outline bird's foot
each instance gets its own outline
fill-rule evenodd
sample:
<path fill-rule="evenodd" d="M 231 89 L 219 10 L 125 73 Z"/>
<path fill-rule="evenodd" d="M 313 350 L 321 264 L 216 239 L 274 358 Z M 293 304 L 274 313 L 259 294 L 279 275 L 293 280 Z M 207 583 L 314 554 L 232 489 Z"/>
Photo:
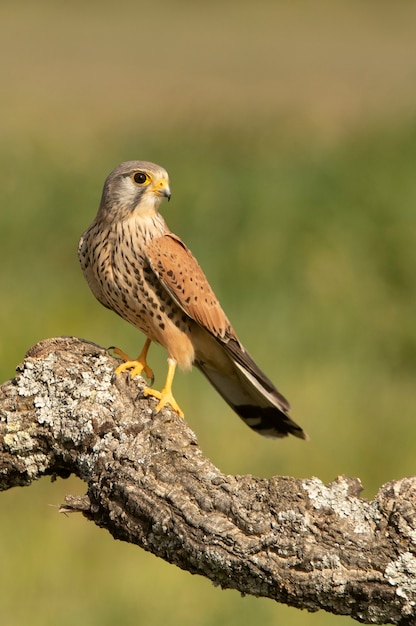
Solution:
<path fill-rule="evenodd" d="M 153 381 L 154 377 L 151 369 L 140 361 L 136 360 L 127 360 L 119 365 L 115 370 L 115 374 L 120 374 L 127 371 L 133 379 L 134 378 L 140 376 L 144 372 L 147 377 Z"/>
<path fill-rule="evenodd" d="M 141 354 L 136 359 L 132 359 L 125 354 L 121 349 L 112 347 L 113 352 L 117 355 L 122 358 L 124 362 L 119 365 L 115 370 L 115 374 L 119 374 L 128 371 L 133 379 L 134 378 L 140 376 L 143 372 L 149 380 L 151 385 L 154 383 L 154 375 L 153 371 L 147 363 L 146 357 L 148 348 L 142 350 Z"/>
<path fill-rule="evenodd" d="M 165 405 L 169 404 L 173 411 L 175 411 L 179 416 L 183 418 L 184 414 L 177 403 L 170 389 L 163 388 L 161 392 L 151 388 L 146 388 L 144 391 L 144 395 L 147 397 L 154 397 L 159 400 L 159 402 L 156 407 L 154 411 L 159 412 Z"/>

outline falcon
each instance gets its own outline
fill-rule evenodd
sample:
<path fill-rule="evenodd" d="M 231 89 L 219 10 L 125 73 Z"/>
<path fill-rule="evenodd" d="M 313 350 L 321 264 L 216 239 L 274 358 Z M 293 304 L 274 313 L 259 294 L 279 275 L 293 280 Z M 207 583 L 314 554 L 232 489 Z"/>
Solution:
<path fill-rule="evenodd" d="M 97 215 L 79 241 L 78 254 L 83 272 L 91 290 L 99 302 L 116 313 L 144 333 L 147 338 L 138 359 L 130 360 L 123 352 L 117 351 L 124 361 L 115 369 L 116 375 L 128 371 L 133 378 L 143 373 L 153 382 L 153 372 L 147 362 L 147 355 L 151 342 L 159 343 L 166 349 L 168 356 L 168 368 L 166 380 L 161 392 L 150 387 L 145 389 L 145 395 L 157 398 L 156 412 L 168 404 L 179 415 L 184 416 L 172 394 L 172 384 L 176 366 L 188 371 L 194 365 L 201 371 L 221 396 L 250 428 L 262 435 L 273 438 L 284 437 L 290 434 L 302 439 L 308 438 L 303 430 L 289 416 L 289 403 L 257 365 L 242 345 L 194 256 L 180 238 L 171 232 L 158 210 L 162 199 L 171 197 L 168 174 L 164 168 L 146 161 L 127 161 L 118 166 L 106 179 Z"/>

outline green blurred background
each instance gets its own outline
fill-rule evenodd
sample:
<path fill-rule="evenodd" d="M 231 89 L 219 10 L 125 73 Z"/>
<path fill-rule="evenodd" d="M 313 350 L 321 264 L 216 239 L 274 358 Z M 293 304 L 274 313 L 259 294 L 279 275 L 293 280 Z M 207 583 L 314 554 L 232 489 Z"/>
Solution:
<path fill-rule="evenodd" d="M 175 393 L 202 448 L 222 471 L 235 474 L 315 476 L 327 482 L 344 473 L 362 478 L 366 497 L 373 497 L 381 483 L 415 473 L 413 405 L 416 366 L 415 291 L 416 201 L 416 5 L 405 2 L 237 2 L 166 0 L 155 2 L 2 2 L 0 9 L 1 92 L 0 105 L 1 381 L 10 378 L 27 349 L 41 339 L 61 335 L 77 335 L 106 346 L 115 344 L 134 354 L 143 341 L 137 332 L 93 300 L 79 268 L 76 253 L 78 238 L 95 216 L 104 178 L 121 160 L 150 159 L 168 168 L 174 197 L 161 208 L 171 228 L 184 238 L 201 263 L 244 344 L 293 405 L 293 415 L 310 435 L 311 442 L 263 440 L 245 427 L 197 373 L 176 376 Z M 304 612 L 216 588 L 208 581 L 181 571 L 134 547 L 117 541 L 79 516 L 60 516 L 56 508 L 67 493 L 83 493 L 84 484 L 72 478 L 51 483 L 47 478 L 29 487 L 0 494 L 1 622 L 3 626 L 180 624 L 186 626 L 277 624 L 308 626 L 353 623 L 349 618 Z M 152 348 L 152 363 L 160 386 L 166 369 L 164 350 Z"/>

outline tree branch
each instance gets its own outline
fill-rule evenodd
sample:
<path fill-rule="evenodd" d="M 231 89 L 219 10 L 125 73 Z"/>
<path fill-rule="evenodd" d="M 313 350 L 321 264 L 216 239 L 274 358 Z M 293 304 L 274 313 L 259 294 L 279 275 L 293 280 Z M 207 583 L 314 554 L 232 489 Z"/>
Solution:
<path fill-rule="evenodd" d="M 113 376 L 116 361 L 102 347 L 74 338 L 59 338 L 42 341 L 29 351 L 15 378 L 0 387 L 0 490 L 28 484 L 44 475 L 67 476 L 72 472 L 87 483 L 87 495 L 77 498 L 68 496 L 62 510 L 80 512 L 119 539 L 136 544 L 185 570 L 210 578 L 215 584 L 313 611 L 322 609 L 367 623 L 416 624 L 416 478 L 408 478 L 383 485 L 372 502 L 360 498 L 360 480 L 343 477 L 326 486 L 316 478 L 301 480 L 276 476 L 268 480 L 250 476 L 224 476 L 200 451 L 195 436 L 184 421 L 168 409 L 153 415 L 154 400 L 142 396 L 144 380 Z"/>

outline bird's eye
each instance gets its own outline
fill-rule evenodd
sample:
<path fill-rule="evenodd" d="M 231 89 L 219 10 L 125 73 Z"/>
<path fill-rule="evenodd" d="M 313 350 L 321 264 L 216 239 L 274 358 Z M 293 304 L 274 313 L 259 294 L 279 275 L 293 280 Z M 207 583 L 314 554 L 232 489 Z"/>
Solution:
<path fill-rule="evenodd" d="M 137 184 L 142 185 L 147 182 L 148 182 L 149 178 L 148 175 L 143 172 L 136 172 L 133 177 L 133 179 Z"/>

